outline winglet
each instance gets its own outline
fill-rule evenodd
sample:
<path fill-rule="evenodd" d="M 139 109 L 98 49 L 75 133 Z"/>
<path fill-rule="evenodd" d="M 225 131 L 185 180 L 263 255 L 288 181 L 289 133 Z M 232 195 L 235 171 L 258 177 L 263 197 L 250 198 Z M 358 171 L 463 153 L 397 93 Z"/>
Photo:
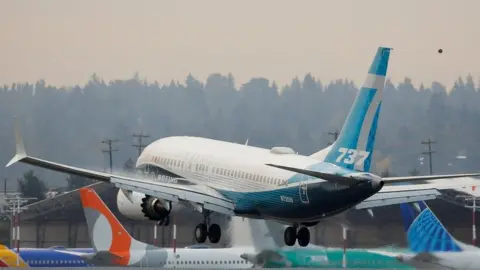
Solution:
<path fill-rule="evenodd" d="M 21 137 L 19 121 L 17 117 L 14 117 L 14 128 L 15 136 L 16 152 L 15 156 L 10 160 L 6 166 L 7 167 L 8 167 L 26 157 L 26 152 L 24 146 L 23 141 Z"/>

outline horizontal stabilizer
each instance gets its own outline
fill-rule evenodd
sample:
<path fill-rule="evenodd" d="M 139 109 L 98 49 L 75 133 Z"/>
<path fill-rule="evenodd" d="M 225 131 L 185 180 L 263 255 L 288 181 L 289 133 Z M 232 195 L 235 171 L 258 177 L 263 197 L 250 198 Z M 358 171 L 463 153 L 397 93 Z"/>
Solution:
<path fill-rule="evenodd" d="M 365 180 L 362 180 L 351 177 L 348 177 L 332 174 L 325 173 L 314 171 L 296 168 L 279 165 L 271 164 L 265 164 L 268 166 L 274 167 L 302 174 L 318 178 L 325 180 L 329 182 L 336 183 L 342 185 L 349 185 L 347 186 L 354 185 L 360 183 Z"/>
<path fill-rule="evenodd" d="M 431 180 L 437 180 L 453 178 L 472 177 L 476 177 L 480 176 L 480 173 L 471 173 L 469 174 L 459 174 L 437 175 L 416 176 L 394 177 L 386 177 L 382 178 L 385 182 L 387 184 L 389 183 L 406 182 L 424 181 Z"/>

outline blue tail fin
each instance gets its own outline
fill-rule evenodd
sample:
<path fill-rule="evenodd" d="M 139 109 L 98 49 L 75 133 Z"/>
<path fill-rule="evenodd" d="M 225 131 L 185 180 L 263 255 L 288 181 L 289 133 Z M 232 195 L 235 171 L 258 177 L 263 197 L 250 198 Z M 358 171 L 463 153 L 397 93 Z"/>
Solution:
<path fill-rule="evenodd" d="M 442 224 L 427 205 L 423 201 L 415 203 L 419 207 L 415 207 L 411 204 L 404 203 L 400 205 L 409 247 L 412 251 L 417 253 L 422 252 L 459 252 L 463 250 L 458 243 Z"/>
<path fill-rule="evenodd" d="M 371 158 L 372 158 L 378 119 L 381 107 L 383 91 L 390 53 L 390 48 L 379 47 L 370 68 L 366 79 L 357 96 L 336 142 L 335 142 L 325 158 L 325 162 L 332 163 L 345 168 L 368 172 L 370 170 Z"/>

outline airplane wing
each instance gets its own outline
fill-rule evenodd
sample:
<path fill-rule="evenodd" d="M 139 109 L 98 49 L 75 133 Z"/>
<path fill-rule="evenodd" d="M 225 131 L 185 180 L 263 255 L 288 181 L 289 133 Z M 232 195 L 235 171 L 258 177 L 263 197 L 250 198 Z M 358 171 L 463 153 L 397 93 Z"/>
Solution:
<path fill-rule="evenodd" d="M 7 167 L 17 162 L 21 162 L 39 167 L 61 172 L 89 178 L 114 184 L 118 188 L 139 192 L 176 203 L 185 202 L 196 204 L 203 207 L 203 209 L 212 211 L 227 215 L 234 216 L 234 205 L 232 201 L 226 198 L 215 190 L 204 185 L 183 185 L 170 183 L 154 182 L 130 177 L 111 174 L 80 168 L 33 157 L 27 155 L 24 146 L 21 136 L 17 119 L 15 119 L 15 130 L 16 154 L 6 166 Z"/>
<path fill-rule="evenodd" d="M 457 174 L 439 175 L 435 175 L 415 176 L 393 177 L 386 177 L 382 178 L 385 182 L 387 184 L 391 183 L 406 182 L 424 181 L 431 180 L 437 180 L 454 178 L 471 177 L 475 177 L 480 176 L 480 173 L 471 173 L 467 174 Z"/>
<path fill-rule="evenodd" d="M 231 216 L 235 215 L 235 206 L 233 202 L 225 197 L 215 190 L 204 185 L 185 185 L 170 183 L 156 182 L 125 176 L 111 174 L 80 168 L 33 157 L 27 155 L 21 137 L 18 123 L 16 118 L 15 126 L 16 154 L 6 166 L 7 167 L 17 162 L 21 162 L 39 167 L 80 176 L 111 183 L 121 189 L 139 192 L 145 194 L 170 201 L 176 203 L 189 203 L 201 207 L 200 211 L 204 209 Z M 439 186 L 431 184 L 418 185 L 384 186 L 381 191 L 356 206 L 357 209 L 371 208 L 385 205 L 434 199 L 440 196 Z M 316 172 L 305 170 L 300 171 L 305 174 L 314 173 L 312 176 L 324 178 L 328 181 L 339 183 L 351 184 L 352 178 L 323 173 L 320 177 Z M 465 182 L 455 181 L 455 185 L 450 185 L 449 189 L 464 183 Z M 282 169 L 291 170 L 290 166 Z"/>
<path fill-rule="evenodd" d="M 474 179 L 465 179 L 460 182 L 458 181 L 448 184 L 437 184 L 433 183 L 425 184 L 407 185 L 385 186 L 377 193 L 373 195 L 354 207 L 356 209 L 366 209 L 383 206 L 397 204 L 430 200 L 435 199 L 443 194 L 440 193 L 441 190 L 448 190 L 465 186 L 474 186 L 478 185 L 479 181 Z"/>

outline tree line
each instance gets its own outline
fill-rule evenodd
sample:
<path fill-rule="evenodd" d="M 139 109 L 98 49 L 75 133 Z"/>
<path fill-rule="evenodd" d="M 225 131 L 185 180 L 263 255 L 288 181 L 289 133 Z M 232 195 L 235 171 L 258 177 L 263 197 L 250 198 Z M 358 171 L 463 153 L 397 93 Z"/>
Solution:
<path fill-rule="evenodd" d="M 106 137 L 120 140 L 114 146 L 119 150 L 112 153 L 114 168 L 120 168 L 130 159 L 131 167 L 138 154 L 132 145 L 136 143 L 133 133 L 143 132 L 149 134 L 149 142 L 162 137 L 177 135 L 199 136 L 239 143 L 244 143 L 248 139 L 250 145 L 269 148 L 275 146 L 287 146 L 302 154 L 309 155 L 333 142 L 332 132 L 341 128 L 359 87 L 349 80 L 340 79 L 325 83 L 309 74 L 301 78 L 294 78 L 290 84 L 281 86 L 265 78 L 253 78 L 242 86 L 237 86 L 233 75 L 211 74 L 204 83 L 189 74 L 183 82 L 174 81 L 164 85 L 141 78 L 137 73 L 131 79 L 105 81 L 94 73 L 84 86 L 55 87 L 42 80 L 34 83 L 17 83 L 0 87 L 0 162 L 5 165 L 14 153 L 13 120 L 14 115 L 19 118 L 27 153 L 52 160 L 89 168 L 103 170 L 108 168 L 108 158 L 101 143 Z M 437 141 L 433 146 L 433 173 L 477 172 L 480 155 L 480 90 L 475 84 L 472 75 L 460 77 L 450 89 L 436 81 L 428 86 L 420 84 L 417 88 L 408 77 L 396 85 L 387 79 L 379 122 L 372 171 L 389 175 L 428 174 L 428 157 L 421 154 L 428 149 L 420 141 L 430 139 Z M 26 171 L 23 180 L 37 177 L 46 186 L 68 186 L 72 180 L 69 176 L 28 167 L 24 165 L 15 165 L 8 169 L 0 165 L 1 175 L 9 179 L 15 179 Z"/>

